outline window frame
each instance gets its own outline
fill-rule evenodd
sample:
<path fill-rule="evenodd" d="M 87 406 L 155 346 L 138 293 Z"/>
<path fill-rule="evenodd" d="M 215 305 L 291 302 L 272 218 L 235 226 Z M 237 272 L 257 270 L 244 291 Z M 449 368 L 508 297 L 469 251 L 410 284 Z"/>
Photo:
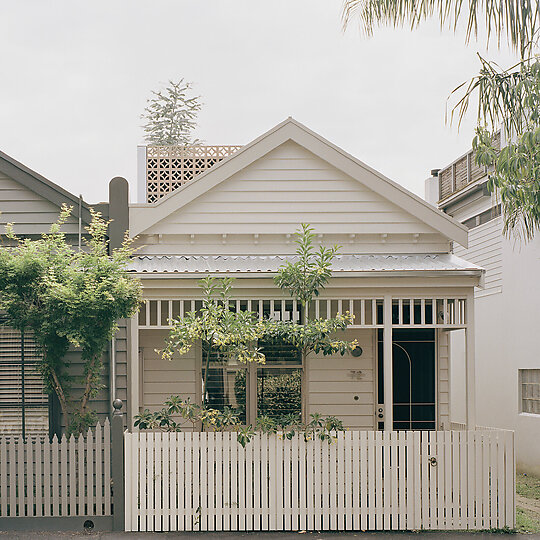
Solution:
<path fill-rule="evenodd" d="M 259 364 L 255 362 L 251 362 L 245 365 L 239 365 L 234 369 L 239 370 L 245 369 L 246 377 L 246 392 L 245 419 L 246 425 L 254 424 L 258 416 L 258 373 L 259 369 L 266 369 L 280 371 L 287 370 L 287 369 L 300 371 L 301 383 L 300 397 L 301 407 L 301 419 L 303 422 L 305 415 L 305 366 L 302 358 L 302 354 L 298 350 L 298 363 L 290 364 L 281 363 L 271 364 Z M 200 401 L 202 404 L 202 394 L 205 365 L 205 345 L 201 344 L 200 351 L 201 349 L 200 389 Z M 215 368 L 210 361 L 210 369 Z"/>
<path fill-rule="evenodd" d="M 540 418 L 540 368 L 520 368 L 518 371 L 518 377 L 519 401 L 518 406 L 519 414 L 531 415 Z M 531 397 L 524 397 L 524 385 L 531 385 L 534 389 L 537 385 L 539 398 Z M 525 402 L 529 402 L 529 401 L 536 405 L 538 412 L 528 410 L 530 407 L 524 407 Z M 529 381 L 524 381 L 524 376 L 529 374 L 537 377 L 537 380 Z M 530 408 L 534 410 L 534 406 Z"/>
<path fill-rule="evenodd" d="M 305 384 L 305 367 L 303 363 L 302 352 L 298 349 L 296 349 L 297 361 L 296 363 L 270 363 L 250 365 L 249 368 L 255 372 L 253 376 L 252 391 L 249 395 L 252 422 L 254 422 L 258 416 L 258 391 L 259 387 L 258 382 L 258 375 L 260 369 L 274 370 L 278 372 L 291 371 L 295 370 L 300 372 L 301 385 L 300 388 L 300 417 L 302 422 L 304 419 L 304 414 Z M 259 344 L 264 351 L 264 344 L 259 343 Z M 253 405 L 251 402 L 253 400 Z"/>
<path fill-rule="evenodd" d="M 5 318 L 0 315 L 0 378 L 8 385 L 7 394 L 0 396 L 0 435 L 8 435 L 43 436 L 49 434 L 51 413 L 50 407 L 51 401 L 46 391 L 43 379 L 37 368 L 41 357 L 32 332 L 28 331 L 24 333 L 24 372 L 22 362 L 22 343 L 23 337 L 19 331 L 7 325 Z M 10 415 L 21 415 L 19 424 L 9 420 Z M 25 389 L 24 398 L 22 390 L 23 380 Z M 24 409 L 24 431 L 22 410 Z"/>

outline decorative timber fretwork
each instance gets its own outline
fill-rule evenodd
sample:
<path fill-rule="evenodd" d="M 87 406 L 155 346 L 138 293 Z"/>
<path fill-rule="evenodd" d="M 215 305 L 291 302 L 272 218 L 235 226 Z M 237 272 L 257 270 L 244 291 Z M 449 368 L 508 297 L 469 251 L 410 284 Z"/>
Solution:
<path fill-rule="evenodd" d="M 196 176 L 229 156 L 241 148 L 240 146 L 146 146 L 146 185 L 147 203 L 155 202 L 192 179 Z"/>

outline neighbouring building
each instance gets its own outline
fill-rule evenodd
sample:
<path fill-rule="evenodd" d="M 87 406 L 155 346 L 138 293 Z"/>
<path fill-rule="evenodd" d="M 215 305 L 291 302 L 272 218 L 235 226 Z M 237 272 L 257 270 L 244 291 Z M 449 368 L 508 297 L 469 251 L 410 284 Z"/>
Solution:
<path fill-rule="evenodd" d="M 538 333 L 540 326 L 540 290 L 538 284 L 540 273 L 540 234 L 530 242 L 504 236 L 500 202 L 495 193 L 488 192 L 487 185 L 489 171 L 476 165 L 473 150 L 468 152 L 441 170 L 432 170 L 433 176 L 426 181 L 426 199 L 444 212 L 462 223 L 468 228 L 469 243 L 468 248 L 455 242 L 452 253 L 486 269 L 484 288 L 475 288 L 477 420 L 479 424 L 515 430 L 518 468 L 540 474 L 540 359 Z M 463 390 L 460 386 L 465 376 L 463 371 L 464 341 L 459 332 L 450 333 L 451 419 L 464 422 L 465 415 Z"/>
<path fill-rule="evenodd" d="M 69 242 L 77 249 L 84 246 L 85 229 L 91 221 L 90 206 L 102 213 L 105 218 L 113 219 L 109 233 L 111 245 L 119 245 L 127 225 L 127 193 L 127 183 L 122 179 L 113 179 L 110 184 L 110 195 L 115 202 L 90 205 L 80 197 L 74 195 L 4 153 L 0 151 L 0 231 L 3 235 L 6 223 L 13 223 L 15 232 L 19 237 L 37 238 L 57 220 L 63 203 L 72 207 L 72 214 L 63 228 Z M 25 335 L 25 356 L 24 367 L 21 361 L 21 334 L 4 324 L 0 324 L 0 434 L 18 434 L 23 432 L 22 410 L 25 410 L 25 434 L 61 433 L 63 422 L 59 405 L 55 396 L 45 394 L 41 376 L 36 369 L 39 353 L 30 333 Z M 101 419 L 110 414 L 112 397 L 126 398 L 127 332 L 125 324 L 120 321 L 120 329 L 114 341 L 115 350 L 110 350 L 104 359 L 105 370 L 103 374 L 104 386 L 92 403 Z M 80 371 L 80 355 L 75 348 L 69 351 L 72 372 L 77 375 Z M 110 370 L 110 354 L 115 360 L 114 369 Z M 2 246 L 7 246 L 7 239 L 2 237 Z"/>

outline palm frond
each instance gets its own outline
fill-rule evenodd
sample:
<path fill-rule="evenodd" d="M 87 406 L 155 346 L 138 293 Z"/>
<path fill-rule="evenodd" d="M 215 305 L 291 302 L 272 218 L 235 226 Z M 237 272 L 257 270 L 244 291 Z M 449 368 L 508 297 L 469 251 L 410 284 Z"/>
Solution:
<path fill-rule="evenodd" d="M 397 27 L 407 25 L 413 30 L 423 21 L 434 17 L 438 19 L 442 27 L 447 27 L 455 31 L 461 21 L 466 19 L 466 42 L 478 36 L 478 30 L 482 19 L 486 29 L 488 44 L 495 40 L 498 46 L 504 39 L 523 58 L 527 57 L 538 40 L 540 27 L 539 8 L 537 0 L 455 0 L 345 0 L 341 15 L 344 29 L 356 18 L 367 35 L 371 35 L 377 26 L 386 25 Z"/>

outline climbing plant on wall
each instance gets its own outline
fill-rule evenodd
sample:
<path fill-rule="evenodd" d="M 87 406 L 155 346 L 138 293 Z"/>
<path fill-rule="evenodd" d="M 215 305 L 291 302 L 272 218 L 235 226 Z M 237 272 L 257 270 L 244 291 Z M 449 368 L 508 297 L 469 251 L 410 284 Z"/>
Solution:
<path fill-rule="evenodd" d="M 41 353 L 40 368 L 47 390 L 57 395 L 68 433 L 79 433 L 95 423 L 96 413 L 91 407 L 91 401 L 102 387 L 103 354 L 116 330 L 118 319 L 133 316 L 141 303 L 141 284 L 127 270 L 127 263 L 133 251 L 132 242 L 127 236 L 122 246 L 108 254 L 107 223 L 99 213 L 92 211 L 92 223 L 87 227 L 88 237 L 85 248 L 79 251 L 70 246 L 62 229 L 71 214 L 72 209 L 64 206 L 57 222 L 39 239 L 20 238 L 15 235 L 11 225 L 7 226 L 6 237 L 13 246 L 0 248 L 0 309 L 6 313 L 7 324 L 21 331 L 31 330 Z M 70 346 L 80 347 L 83 366 L 82 374 L 73 374 L 68 353 Z"/>

